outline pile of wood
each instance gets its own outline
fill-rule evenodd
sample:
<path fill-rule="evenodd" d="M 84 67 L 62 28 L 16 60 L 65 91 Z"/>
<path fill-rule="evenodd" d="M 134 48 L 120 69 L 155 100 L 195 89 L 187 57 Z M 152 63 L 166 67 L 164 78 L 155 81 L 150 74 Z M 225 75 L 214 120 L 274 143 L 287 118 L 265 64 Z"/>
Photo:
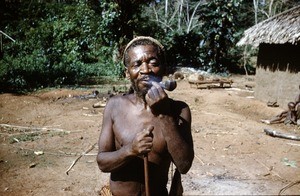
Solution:
<path fill-rule="evenodd" d="M 230 79 L 226 78 L 215 77 L 217 78 L 211 77 L 207 78 L 202 75 L 197 74 L 193 74 L 189 76 L 188 81 L 191 87 L 196 87 L 197 89 L 204 88 L 209 88 L 207 89 L 214 88 L 230 88 L 233 83 L 234 82 Z"/>

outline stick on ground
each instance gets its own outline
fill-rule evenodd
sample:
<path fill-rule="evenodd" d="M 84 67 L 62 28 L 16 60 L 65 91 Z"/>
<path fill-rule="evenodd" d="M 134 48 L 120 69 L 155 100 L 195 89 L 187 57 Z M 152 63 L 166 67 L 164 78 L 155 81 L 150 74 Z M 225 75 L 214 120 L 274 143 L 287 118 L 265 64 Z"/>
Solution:
<path fill-rule="evenodd" d="M 292 182 L 287 185 L 284 187 L 279 191 L 279 195 L 280 195 L 286 190 L 291 187 L 300 183 L 300 180 L 297 181 L 293 182 Z"/>
<path fill-rule="evenodd" d="M 31 131 L 39 132 L 48 131 L 55 131 L 62 132 L 67 131 L 62 129 L 57 128 L 43 127 L 30 127 L 14 125 L 4 124 L 0 124 L 1 129 L 2 128 L 11 129 L 18 131 L 26 132 Z"/>
<path fill-rule="evenodd" d="M 67 170 L 66 173 L 68 175 L 70 170 L 71 170 L 81 157 L 88 153 L 89 152 L 94 149 L 97 143 L 94 144 L 88 149 L 75 159 Z"/>
<path fill-rule="evenodd" d="M 300 141 L 300 136 L 298 136 L 287 134 L 281 133 L 277 131 L 269 129 L 264 129 L 264 132 L 268 135 L 275 137 L 277 137 L 287 139 L 293 140 Z"/>

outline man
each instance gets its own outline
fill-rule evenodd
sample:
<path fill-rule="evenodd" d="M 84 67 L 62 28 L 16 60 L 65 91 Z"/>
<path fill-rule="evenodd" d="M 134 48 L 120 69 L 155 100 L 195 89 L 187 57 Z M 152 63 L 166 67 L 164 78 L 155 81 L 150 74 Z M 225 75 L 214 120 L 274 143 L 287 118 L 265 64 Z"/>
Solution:
<path fill-rule="evenodd" d="M 288 105 L 288 110 L 286 110 L 277 115 L 273 118 L 270 120 L 261 120 L 261 122 L 268 124 L 273 124 L 280 123 L 284 122 L 284 124 L 297 124 L 297 114 L 295 109 L 295 105 L 296 106 L 294 102 L 289 102 Z"/>
<path fill-rule="evenodd" d="M 158 196 L 168 195 L 167 189 L 168 173 L 171 162 L 175 163 L 176 170 L 183 174 L 187 173 L 191 166 L 194 157 L 193 142 L 191 132 L 191 113 L 188 105 L 183 102 L 170 99 L 158 82 L 161 81 L 166 67 L 163 46 L 156 40 L 150 37 L 137 37 L 130 42 L 125 49 L 124 54 L 124 62 L 126 69 L 126 75 L 131 81 L 134 92 L 129 94 L 113 96 L 108 102 L 104 111 L 102 128 L 99 140 L 99 150 L 97 158 L 98 166 L 102 172 L 110 172 L 110 189 L 113 195 L 145 195 L 144 163 L 143 159 L 144 155 L 148 157 L 148 170 L 150 195 L 154 196 Z"/>

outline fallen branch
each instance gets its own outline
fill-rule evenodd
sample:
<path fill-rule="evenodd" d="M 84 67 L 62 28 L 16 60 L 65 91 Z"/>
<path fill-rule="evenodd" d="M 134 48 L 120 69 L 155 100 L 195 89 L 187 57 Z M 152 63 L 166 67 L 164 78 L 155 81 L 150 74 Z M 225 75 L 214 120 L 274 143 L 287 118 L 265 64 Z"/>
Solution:
<path fill-rule="evenodd" d="M 294 182 L 292 182 L 287 185 L 280 190 L 278 194 L 279 195 L 280 195 L 286 190 L 291 187 L 295 185 L 300 184 L 300 180 Z"/>
<path fill-rule="evenodd" d="M 273 167 L 269 167 L 260 161 L 254 158 L 254 160 L 266 168 L 270 173 L 270 174 L 274 174 L 275 175 L 281 179 L 285 181 L 287 181 L 281 177 L 277 172 L 273 171 Z"/>
<path fill-rule="evenodd" d="M 202 166 L 205 165 L 203 161 L 195 154 L 195 158 L 198 159 L 199 162 L 201 162 Z"/>
<path fill-rule="evenodd" d="M 94 144 L 88 149 L 75 159 L 67 170 L 66 172 L 67 176 L 70 170 L 71 170 L 81 157 L 88 153 L 89 152 L 94 149 L 97 143 Z"/>
<path fill-rule="evenodd" d="M 290 143 L 286 143 L 289 145 L 296 146 L 300 146 L 300 144 Z"/>
<path fill-rule="evenodd" d="M 24 135 L 35 135 L 33 136 L 38 135 L 44 135 L 52 133 L 50 132 L 54 133 L 55 132 L 57 134 L 63 133 L 64 134 L 70 134 L 70 131 L 62 131 L 64 132 L 58 131 L 53 131 L 47 130 L 49 131 L 43 131 L 31 132 L 27 132 L 12 134 L 5 134 L 11 137 L 16 137 Z"/>
<path fill-rule="evenodd" d="M 14 125 L 4 124 L 0 124 L 0 127 L 5 128 L 10 128 L 16 130 L 23 131 L 27 132 L 26 131 L 36 130 L 34 131 L 50 131 L 65 132 L 65 130 L 57 128 L 41 127 L 42 128 L 34 127 L 30 127 L 22 126 Z"/>
<path fill-rule="evenodd" d="M 0 133 L 0 135 L 15 136 L 27 134 L 29 135 L 32 134 L 46 134 L 52 132 L 59 132 L 68 134 L 71 133 L 81 132 L 83 130 L 74 130 L 73 132 L 58 128 L 52 128 L 48 126 L 44 127 L 30 127 L 14 125 L 4 124 L 0 124 L 0 129 L 2 128 L 9 133 Z M 18 133 L 13 133 L 13 132 L 17 132 Z M 4 129 L 9 129 L 7 130 Z"/>
<path fill-rule="evenodd" d="M 273 137 L 277 137 L 287 139 L 293 140 L 300 141 L 300 136 L 291 135 L 278 132 L 274 130 L 268 129 L 264 129 L 264 132 L 268 135 L 272 136 Z"/>
<path fill-rule="evenodd" d="M 102 114 L 91 114 L 83 113 L 83 116 L 92 117 L 102 116 L 100 115 Z"/>
<path fill-rule="evenodd" d="M 61 151 L 58 151 L 59 153 L 50 152 L 46 151 L 44 151 L 45 156 L 46 155 L 61 156 L 74 157 L 79 155 L 79 153 L 69 153 Z M 32 151 L 33 152 L 38 151 L 35 149 L 27 148 L 15 146 L 12 146 L 19 149 L 20 150 Z M 87 154 L 82 154 L 82 156 L 95 156 L 98 154 L 96 153 L 85 153 Z"/>

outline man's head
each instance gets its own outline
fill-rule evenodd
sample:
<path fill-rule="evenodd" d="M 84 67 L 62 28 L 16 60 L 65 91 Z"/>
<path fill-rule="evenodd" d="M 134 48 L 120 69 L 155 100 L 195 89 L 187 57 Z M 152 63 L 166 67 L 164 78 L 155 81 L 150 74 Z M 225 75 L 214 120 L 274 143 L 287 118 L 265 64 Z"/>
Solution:
<path fill-rule="evenodd" d="M 153 38 L 149 37 L 137 37 L 132 40 L 127 46 L 124 51 L 123 61 L 126 68 L 126 73 L 127 77 L 129 77 L 132 82 L 132 87 L 140 96 L 144 96 L 147 92 L 151 85 L 151 81 L 160 82 L 165 72 L 165 59 L 163 46 L 159 42 Z"/>
<path fill-rule="evenodd" d="M 295 103 L 293 102 L 289 102 L 288 104 L 288 108 L 290 111 L 294 111 L 295 109 Z"/>
<path fill-rule="evenodd" d="M 162 64 L 165 64 L 165 53 L 163 45 L 157 40 L 151 37 L 143 36 L 138 36 L 130 41 L 127 45 L 124 51 L 123 58 L 123 63 L 125 66 L 127 68 L 129 64 L 130 57 L 128 54 L 129 51 L 133 48 L 140 45 L 152 45 L 156 47 L 157 48 L 157 52 L 161 61 Z"/>

